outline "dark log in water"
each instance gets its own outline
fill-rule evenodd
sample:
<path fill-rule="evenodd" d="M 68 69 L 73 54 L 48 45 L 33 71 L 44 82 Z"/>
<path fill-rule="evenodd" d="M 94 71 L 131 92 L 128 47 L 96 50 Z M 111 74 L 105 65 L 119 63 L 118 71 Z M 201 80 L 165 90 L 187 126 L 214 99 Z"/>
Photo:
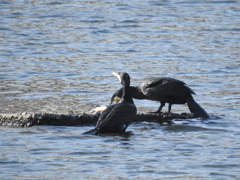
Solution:
<path fill-rule="evenodd" d="M 25 127 L 29 127 L 37 125 L 43 125 L 64 126 L 71 126 L 95 124 L 97 121 L 99 117 L 100 113 L 93 113 L 95 114 L 90 113 L 68 114 L 62 114 L 40 113 L 33 113 L 23 112 L 25 113 L 5 114 L 0 114 L 0 125 L 3 126 Z M 136 118 L 134 122 L 148 121 L 149 122 L 158 122 L 161 124 L 168 123 L 166 124 L 171 124 L 171 120 L 176 119 L 187 119 L 194 118 L 194 115 L 185 113 L 179 114 L 173 113 L 169 114 L 165 113 L 160 114 L 150 113 L 139 113 Z"/>

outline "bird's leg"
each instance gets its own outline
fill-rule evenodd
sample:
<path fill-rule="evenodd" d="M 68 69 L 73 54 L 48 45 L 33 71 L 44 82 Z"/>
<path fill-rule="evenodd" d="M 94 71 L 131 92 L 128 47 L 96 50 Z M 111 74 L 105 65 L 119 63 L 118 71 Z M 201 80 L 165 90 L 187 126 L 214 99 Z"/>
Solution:
<path fill-rule="evenodd" d="M 161 111 L 164 106 L 165 106 L 165 102 L 163 103 L 160 102 L 160 105 L 157 111 L 155 112 L 149 112 L 152 113 L 163 113 Z"/>
<path fill-rule="evenodd" d="M 169 103 L 168 110 L 169 115 L 171 111 L 172 104 Z"/>

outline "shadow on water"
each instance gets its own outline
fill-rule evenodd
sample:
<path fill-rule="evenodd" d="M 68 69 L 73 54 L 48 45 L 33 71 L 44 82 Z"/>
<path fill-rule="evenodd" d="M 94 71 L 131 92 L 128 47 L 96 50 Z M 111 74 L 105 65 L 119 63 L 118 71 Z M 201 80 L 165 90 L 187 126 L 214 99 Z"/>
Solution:
<path fill-rule="evenodd" d="M 124 133 L 120 133 L 122 134 L 116 133 L 101 134 L 95 135 L 88 135 L 82 134 L 82 136 L 87 138 L 90 137 L 95 136 L 104 137 L 108 138 L 109 137 L 113 138 L 117 140 L 129 141 L 129 138 L 135 134 L 131 131 L 127 131 Z M 106 141 L 108 141 L 107 139 Z"/>

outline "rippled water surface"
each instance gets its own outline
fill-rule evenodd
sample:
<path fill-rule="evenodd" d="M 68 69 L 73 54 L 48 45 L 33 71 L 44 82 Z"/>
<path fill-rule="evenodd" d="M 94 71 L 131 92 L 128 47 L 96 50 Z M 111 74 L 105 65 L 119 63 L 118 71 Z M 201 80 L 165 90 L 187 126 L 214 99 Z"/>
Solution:
<path fill-rule="evenodd" d="M 34 112 L 53 112 L 86 111 L 91 107 L 97 105 L 107 105 L 113 92 L 121 86 L 117 79 L 111 75 L 111 71 L 126 71 L 131 75 L 132 85 L 137 85 L 145 76 L 167 76 L 183 80 L 196 92 L 195 100 L 212 116 L 210 120 L 203 122 L 198 119 L 183 121 L 178 119 L 174 120 L 175 124 L 171 126 L 161 126 L 156 123 L 142 123 L 132 124 L 125 135 L 93 136 L 84 136 L 80 134 L 92 127 L 87 126 L 79 127 L 65 127 L 39 126 L 28 128 L 22 128 L 0 127 L 1 150 L 0 155 L 0 179 L 7 179 L 240 179 L 240 92 L 240 1 L 205 0 L 187 1 L 164 0 L 154 1 L 143 1 L 139 0 L 127 1 L 76 1 L 61 0 L 57 1 L 45 0 L 41 1 L 19 0 L 6 1 L 0 0 L 0 113 L 11 113 L 27 111 Z M 156 110 L 160 104 L 154 102 L 134 100 L 140 111 Z M 176 105 L 171 109 L 175 112 L 188 112 L 187 105 Z"/>

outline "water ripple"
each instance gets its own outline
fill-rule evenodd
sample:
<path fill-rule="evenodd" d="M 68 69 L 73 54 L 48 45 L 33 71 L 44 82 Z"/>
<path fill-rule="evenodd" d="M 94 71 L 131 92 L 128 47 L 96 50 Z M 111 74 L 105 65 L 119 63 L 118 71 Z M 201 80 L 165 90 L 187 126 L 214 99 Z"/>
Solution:
<path fill-rule="evenodd" d="M 0 52 L 1 59 L 0 64 L 0 113 L 32 111 L 37 112 L 52 112 L 85 111 L 85 105 L 108 104 L 111 96 L 122 85 L 111 75 L 111 71 L 125 71 L 130 74 L 132 85 L 137 85 L 145 76 L 166 76 L 181 79 L 197 93 L 194 98 L 213 117 L 207 121 L 197 119 L 185 120 L 175 119 L 172 126 L 144 122 L 130 125 L 127 133 L 123 135 L 95 136 L 80 135 L 94 126 L 66 127 L 41 126 L 24 129 L 0 127 L 1 138 L 0 169 L 1 178 L 10 179 L 144 179 L 235 179 L 239 178 L 240 151 L 239 144 L 239 114 L 240 110 L 239 77 L 240 62 L 239 45 L 239 1 L 226 1 L 217 0 L 209 1 L 204 0 L 194 1 L 120 1 L 47 1 L 20 1 L 1 1 Z M 135 101 L 136 106 L 143 111 L 151 111 L 156 109 L 160 104 L 149 101 Z M 186 105 L 175 105 L 172 111 L 181 113 L 189 111 Z"/>

